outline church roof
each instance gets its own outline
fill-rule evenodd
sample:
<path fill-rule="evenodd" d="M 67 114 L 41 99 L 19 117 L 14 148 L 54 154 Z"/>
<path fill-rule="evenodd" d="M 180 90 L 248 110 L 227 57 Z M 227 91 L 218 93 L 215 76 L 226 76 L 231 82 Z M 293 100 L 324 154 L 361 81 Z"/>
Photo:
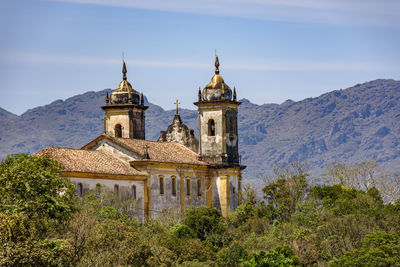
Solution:
<path fill-rule="evenodd" d="M 122 138 L 118 138 L 103 134 L 96 138 L 86 145 L 81 148 L 82 149 L 87 150 L 91 149 L 102 140 L 105 139 L 118 145 L 124 149 L 136 155 L 141 160 L 146 160 L 145 150 L 147 150 L 149 156 L 148 160 L 161 162 L 172 163 L 192 164 L 201 165 L 208 165 L 208 163 L 204 161 L 199 160 L 199 155 L 183 145 L 175 142 L 161 142 L 138 139 Z"/>
<path fill-rule="evenodd" d="M 130 164 L 119 159 L 106 152 L 98 150 L 83 150 L 59 147 L 49 147 L 34 154 L 34 156 L 48 156 L 62 164 L 62 171 L 67 172 L 74 172 L 93 173 L 102 174 L 121 175 L 144 176 L 148 174 L 137 170 L 130 166 Z"/>
<path fill-rule="evenodd" d="M 154 161 L 176 163 L 196 164 L 201 165 L 207 165 L 207 163 L 203 161 L 199 160 L 199 155 L 183 145 L 173 142 L 162 142 L 143 140 L 138 139 L 118 138 L 113 138 L 137 152 L 143 154 L 144 148 L 145 146 L 149 147 L 147 149 L 150 159 L 150 160 Z"/>

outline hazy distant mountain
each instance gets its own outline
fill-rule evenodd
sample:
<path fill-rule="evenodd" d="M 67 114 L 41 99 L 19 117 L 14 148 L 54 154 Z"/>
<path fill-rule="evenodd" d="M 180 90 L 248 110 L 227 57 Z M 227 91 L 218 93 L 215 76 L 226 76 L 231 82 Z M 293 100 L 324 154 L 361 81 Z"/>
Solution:
<path fill-rule="evenodd" d="M 315 98 L 310 98 L 296 102 L 289 100 L 281 104 L 273 104 L 255 105 L 244 99 L 239 111 L 239 138 L 242 163 L 248 166 L 245 176 L 252 177 L 270 170 L 272 166 L 280 163 L 284 164 L 295 159 L 309 163 L 315 172 L 320 172 L 326 165 L 337 159 L 350 162 L 357 162 L 367 159 L 376 159 L 387 168 L 400 170 L 400 81 L 388 80 L 375 80 L 346 89 L 333 91 Z M 0 108 L 0 159 L 11 153 L 32 153 L 50 145 L 74 147 L 79 148 L 103 132 L 103 123 L 101 119 L 104 115 L 100 107 L 104 104 L 106 90 L 96 92 L 90 92 L 72 97 L 64 101 L 58 100 L 48 105 L 29 110 L 20 116 L 10 113 Z M 150 107 L 146 113 L 146 137 L 153 140 L 158 139 L 160 130 L 165 130 L 173 119 L 175 110 L 165 111 L 158 106 L 149 103 Z M 197 131 L 197 110 L 179 110 L 184 123 Z"/>

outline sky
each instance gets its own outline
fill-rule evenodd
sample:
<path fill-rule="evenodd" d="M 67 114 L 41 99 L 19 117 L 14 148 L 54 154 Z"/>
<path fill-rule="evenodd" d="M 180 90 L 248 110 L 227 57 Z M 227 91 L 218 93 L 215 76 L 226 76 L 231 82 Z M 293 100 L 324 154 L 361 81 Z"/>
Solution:
<path fill-rule="evenodd" d="M 219 57 L 221 75 L 231 88 L 235 87 L 239 98 L 245 98 L 256 104 L 281 103 L 288 99 L 296 101 L 379 78 L 400 79 L 400 1 L 394 0 L 196 0 L 0 0 L 0 107 L 19 115 L 29 109 L 89 91 L 97 91 L 107 88 L 115 89 L 122 79 L 121 67 L 123 54 L 128 68 L 127 78 L 135 89 L 145 94 L 149 101 L 166 109 L 173 109 L 175 100 L 179 99 L 182 108 L 195 109 L 198 88 L 208 84 L 214 72 L 215 50 Z"/>

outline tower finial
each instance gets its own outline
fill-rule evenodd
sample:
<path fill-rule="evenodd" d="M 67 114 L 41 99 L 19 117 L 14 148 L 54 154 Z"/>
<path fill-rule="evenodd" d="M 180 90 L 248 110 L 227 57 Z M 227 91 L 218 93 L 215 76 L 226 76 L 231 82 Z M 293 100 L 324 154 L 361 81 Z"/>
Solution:
<path fill-rule="evenodd" d="M 176 104 L 176 115 L 178 115 L 178 105 L 181 103 L 177 101 L 179 100 L 178 99 L 173 103 Z"/>
<path fill-rule="evenodd" d="M 237 97 L 236 90 L 234 86 L 233 97 L 233 101 L 236 101 Z"/>
<path fill-rule="evenodd" d="M 198 102 L 201 102 L 202 101 L 201 90 L 200 86 L 199 85 L 198 96 Z"/>
<path fill-rule="evenodd" d="M 219 56 L 215 55 L 216 59 L 215 57 L 215 74 L 219 74 L 219 66 L 220 66 L 218 57 Z"/>
<path fill-rule="evenodd" d="M 123 80 L 126 80 L 127 79 L 126 72 L 127 74 L 127 70 L 126 65 L 124 59 L 123 61 L 123 66 L 122 70 L 123 76 Z"/>

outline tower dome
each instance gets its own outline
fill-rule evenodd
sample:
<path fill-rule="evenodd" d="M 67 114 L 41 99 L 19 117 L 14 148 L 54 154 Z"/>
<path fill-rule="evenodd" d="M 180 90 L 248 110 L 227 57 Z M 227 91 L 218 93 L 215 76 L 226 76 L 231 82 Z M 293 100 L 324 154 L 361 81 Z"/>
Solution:
<path fill-rule="evenodd" d="M 215 63 L 215 74 L 212 78 L 210 83 L 205 87 L 204 87 L 203 91 L 201 95 L 203 101 L 228 101 L 232 100 L 232 91 L 229 86 L 225 84 L 224 80 L 220 74 L 219 73 L 219 65 L 220 67 L 218 56 L 216 56 Z"/>
<path fill-rule="evenodd" d="M 110 96 L 110 104 L 140 104 L 140 96 L 138 92 L 132 88 L 131 84 L 127 81 L 127 75 L 126 77 L 127 70 L 125 62 L 123 60 L 123 66 L 122 71 L 123 75 L 123 79 L 120 83 L 117 89 L 113 90 Z"/>

